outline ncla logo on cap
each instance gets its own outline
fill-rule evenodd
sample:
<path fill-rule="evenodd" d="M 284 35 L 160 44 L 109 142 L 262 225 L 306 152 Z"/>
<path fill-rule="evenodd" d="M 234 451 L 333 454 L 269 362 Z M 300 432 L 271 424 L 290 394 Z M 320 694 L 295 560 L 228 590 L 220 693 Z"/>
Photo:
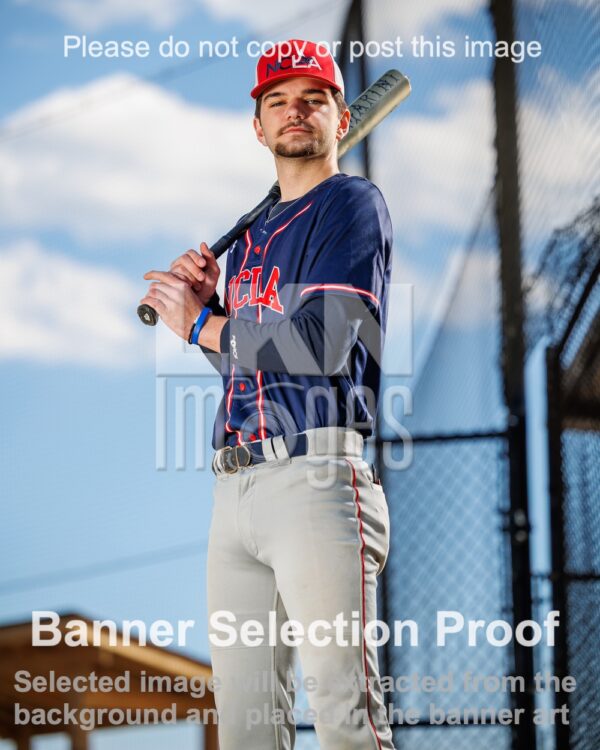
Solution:
<path fill-rule="evenodd" d="M 296 40 L 290 40 L 279 43 L 262 55 L 258 60 L 256 70 L 255 85 L 251 92 L 251 96 L 256 99 L 266 88 L 276 81 L 296 76 L 306 76 L 320 80 L 333 87 L 344 94 L 344 85 L 340 69 L 333 58 L 324 45 L 308 41 Z"/>
<path fill-rule="evenodd" d="M 301 56 L 289 56 L 277 61 L 273 64 L 269 63 L 266 68 L 266 77 L 268 78 L 272 75 L 293 68 L 317 68 L 318 70 L 322 70 L 321 66 L 316 58 L 312 56 L 303 55 Z"/>

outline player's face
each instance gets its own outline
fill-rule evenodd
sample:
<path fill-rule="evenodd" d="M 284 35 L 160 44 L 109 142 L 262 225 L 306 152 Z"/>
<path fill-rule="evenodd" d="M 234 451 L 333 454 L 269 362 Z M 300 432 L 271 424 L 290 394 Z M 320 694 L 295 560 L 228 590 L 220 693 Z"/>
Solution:
<path fill-rule="evenodd" d="M 348 128 L 349 117 L 346 112 L 340 119 L 336 102 L 328 85 L 308 77 L 297 77 L 278 82 L 264 92 L 261 104 L 261 119 L 254 118 L 254 125 L 258 139 L 277 156 L 291 158 L 307 158 L 329 155 Z"/>

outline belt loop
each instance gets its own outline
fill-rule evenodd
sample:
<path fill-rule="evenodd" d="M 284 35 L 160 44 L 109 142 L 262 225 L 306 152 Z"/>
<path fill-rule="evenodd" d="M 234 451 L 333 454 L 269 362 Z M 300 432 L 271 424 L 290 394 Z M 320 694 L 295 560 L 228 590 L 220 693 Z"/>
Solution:
<path fill-rule="evenodd" d="M 350 438 L 347 442 L 347 452 L 358 457 L 362 458 L 363 454 L 364 444 L 364 437 L 357 431 L 353 430 L 347 433 L 347 438 Z"/>
<path fill-rule="evenodd" d="M 289 454 L 282 435 L 279 435 L 272 438 L 272 444 L 275 455 L 278 459 L 284 459 L 289 458 Z"/>
<path fill-rule="evenodd" d="M 261 445 L 263 452 L 264 456 L 267 461 L 276 459 L 277 455 L 274 449 L 273 442 L 273 438 L 269 438 L 264 440 L 263 440 Z"/>
<path fill-rule="evenodd" d="M 332 427 L 325 427 L 321 429 L 320 435 L 322 439 L 317 441 L 318 445 L 318 452 L 324 455 L 339 455 L 344 453 L 344 444 L 343 435 L 341 440 L 340 428 Z"/>

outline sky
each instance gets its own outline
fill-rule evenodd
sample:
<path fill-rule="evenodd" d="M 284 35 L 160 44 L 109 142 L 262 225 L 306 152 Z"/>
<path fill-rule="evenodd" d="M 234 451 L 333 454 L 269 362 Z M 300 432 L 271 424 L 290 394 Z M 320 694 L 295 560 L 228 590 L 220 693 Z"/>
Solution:
<path fill-rule="evenodd" d="M 267 41 L 293 37 L 338 40 L 347 1 L 307 2 L 297 7 L 268 0 L 133 0 L 125 4 L 115 0 L 4 0 L 0 7 L 0 294 L 3 414 L 0 621 L 27 620 L 32 609 L 74 610 L 94 617 L 197 620 L 186 652 L 208 661 L 204 575 L 211 508 L 210 435 L 220 384 L 202 358 L 187 351 L 164 329 L 143 329 L 134 311 L 147 286 L 141 276 L 152 267 L 165 267 L 184 250 L 215 239 L 264 194 L 275 178 L 271 155 L 256 142 L 251 125 L 254 60 L 248 55 L 198 58 L 197 41 Z M 372 144 L 373 178 L 386 197 L 395 231 L 394 296 L 412 289 L 414 312 L 408 347 L 406 321 L 391 303 L 386 366 L 397 374 L 401 365 L 420 374 L 464 266 L 465 248 L 487 199 L 494 172 L 492 91 L 489 60 L 418 58 L 409 52 L 402 58 L 369 57 L 370 79 L 395 66 L 410 76 L 413 90 L 409 99 L 379 127 Z M 488 13 L 482 0 L 429 0 L 426 4 L 381 2 L 367 20 L 367 35 L 373 44 L 418 35 L 455 41 L 459 50 L 462 37 L 493 38 Z M 468 346 L 463 359 L 485 348 L 495 325 L 497 266 L 487 236 L 472 251 L 464 304 L 451 322 Z M 575 73 L 555 70 L 542 57 L 527 107 L 542 128 L 560 113 L 582 129 L 591 105 L 573 85 L 559 103 L 538 97 L 541 86 L 550 87 Z M 559 179 L 539 160 L 527 165 L 527 181 L 537 193 L 552 189 L 552 203 L 569 215 L 572 205 L 560 199 L 581 187 L 578 166 L 566 158 Z M 151 53 L 142 59 L 84 57 L 76 50 L 64 55 L 64 35 L 86 36 L 88 40 L 147 41 Z M 529 381 L 535 423 L 533 495 L 544 495 L 543 419 L 539 364 Z M 194 739 L 186 727 L 140 732 L 140 747 L 159 748 L 170 730 L 177 733 L 179 748 L 192 747 Z M 208 394 L 205 414 L 197 421 L 188 398 L 184 427 L 177 405 L 186 388 L 200 384 Z M 182 59 L 161 58 L 157 48 L 167 38 L 189 41 L 191 53 Z M 547 236 L 547 222 L 527 223 L 527 243 L 538 247 Z M 123 740 L 117 731 L 94 739 L 94 747 L 118 748 Z M 575 0 L 564 3 L 568 19 L 579 24 L 580 11 Z M 497 427 L 501 395 L 495 393 L 490 413 Z M 62 747 L 58 738 L 35 741 L 40 748 Z M 539 544 L 536 565 L 547 564 L 547 548 Z M 477 410 L 462 427 L 476 427 Z M 548 522 L 539 511 L 539 528 Z M 478 387 L 487 394 L 485 376 Z"/>

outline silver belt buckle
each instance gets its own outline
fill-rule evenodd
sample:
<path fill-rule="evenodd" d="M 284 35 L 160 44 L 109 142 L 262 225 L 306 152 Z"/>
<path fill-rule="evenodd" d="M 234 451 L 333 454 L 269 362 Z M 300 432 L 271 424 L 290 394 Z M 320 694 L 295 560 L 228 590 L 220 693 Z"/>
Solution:
<path fill-rule="evenodd" d="M 235 454 L 236 456 L 237 469 L 244 468 L 250 465 L 252 457 L 251 450 L 244 444 L 238 446 Z M 239 459 L 239 448 L 243 448 L 246 452 L 247 456 L 247 462 L 241 465 L 240 466 Z"/>
<path fill-rule="evenodd" d="M 221 459 L 219 463 L 224 473 L 229 474 L 233 474 L 238 470 L 233 466 L 229 466 L 224 459 L 225 459 L 226 453 L 232 451 L 232 446 L 225 446 L 222 451 Z"/>
<path fill-rule="evenodd" d="M 240 468 L 244 468 L 250 465 L 251 461 L 251 453 L 249 449 L 246 445 L 243 444 L 239 446 L 235 446 L 235 464 L 228 464 L 225 460 L 225 454 L 234 451 L 234 446 L 225 446 L 223 449 L 222 459 L 220 462 L 223 471 L 228 474 L 235 474 Z M 247 462 L 240 464 L 239 459 L 239 454 L 238 452 L 239 448 L 243 448 L 247 454 Z"/>

